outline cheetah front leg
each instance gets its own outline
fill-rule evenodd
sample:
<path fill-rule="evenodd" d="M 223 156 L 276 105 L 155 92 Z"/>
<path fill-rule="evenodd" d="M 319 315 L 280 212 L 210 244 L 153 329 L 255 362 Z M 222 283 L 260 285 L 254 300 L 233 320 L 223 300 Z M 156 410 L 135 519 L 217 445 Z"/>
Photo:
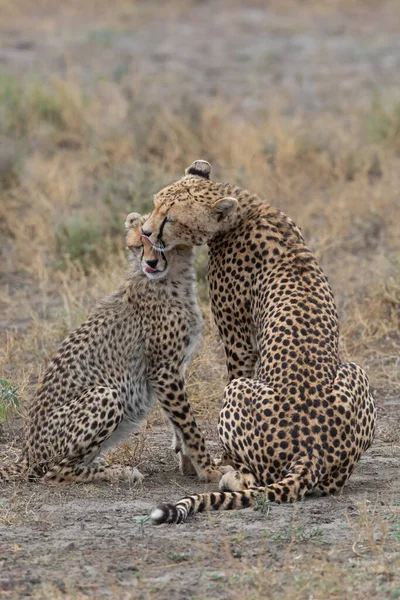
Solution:
<path fill-rule="evenodd" d="M 173 431 L 172 448 L 178 456 L 179 462 L 179 471 L 184 475 L 196 475 L 197 473 L 195 466 L 194 466 L 188 453 L 188 450 L 182 438 L 182 432 L 180 428 L 179 428 L 170 421 L 171 426 Z M 164 411 L 164 412 L 169 420 L 169 414 Z"/>
<path fill-rule="evenodd" d="M 252 335 L 247 327 L 244 329 L 236 326 L 232 334 L 232 325 L 230 319 L 232 315 L 225 314 L 221 314 L 216 321 L 219 333 L 225 349 L 226 364 L 228 375 L 228 382 L 241 377 L 252 379 L 255 375 L 255 370 L 259 356 L 255 339 L 255 331 Z M 212 297 L 212 305 L 214 317 L 218 312 L 218 306 L 214 305 Z M 235 315 L 237 324 L 241 322 L 241 314 Z"/>
<path fill-rule="evenodd" d="M 163 410 L 173 427 L 175 437 L 174 444 L 175 449 L 180 453 L 180 462 L 182 471 L 186 472 L 190 469 L 189 460 L 200 479 L 209 482 L 218 482 L 223 474 L 216 469 L 206 448 L 204 438 L 197 424 L 188 401 L 183 377 L 173 377 L 170 372 L 159 372 L 152 382 L 152 388 Z"/>

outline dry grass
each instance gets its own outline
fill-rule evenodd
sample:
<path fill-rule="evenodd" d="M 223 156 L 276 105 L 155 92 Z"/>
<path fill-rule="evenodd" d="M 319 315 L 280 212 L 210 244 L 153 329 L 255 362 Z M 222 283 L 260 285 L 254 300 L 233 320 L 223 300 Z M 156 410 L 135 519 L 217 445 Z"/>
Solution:
<path fill-rule="evenodd" d="M 34 495 L 33 493 L 31 499 L 21 499 L 17 489 L 8 502 L 1 502 L 0 521 L 0 526 L 17 526 L 23 524 L 21 523 L 36 521 L 38 520 L 38 516 L 36 512 L 32 510 L 31 505 Z"/>
<path fill-rule="evenodd" d="M 111 450 L 107 457 L 108 462 L 122 464 L 128 466 L 136 467 L 140 466 L 140 459 L 142 456 L 146 446 L 146 439 L 149 434 L 151 434 L 151 428 L 147 422 L 142 428 L 138 434 L 131 436 L 119 446 Z"/>
<path fill-rule="evenodd" d="M 298 115 L 290 120 L 275 112 L 259 114 L 257 126 L 218 99 L 205 106 L 189 106 L 178 115 L 153 104 L 144 110 L 144 90 L 130 88 L 128 83 L 101 82 L 88 92 L 77 81 L 53 79 L 39 83 L 21 83 L 9 77 L 0 84 L 0 111 L 3 115 L 1 136 L 11 145 L 6 158 L 0 164 L 0 235 L 3 242 L 3 261 L 8 273 L 0 298 L 5 325 L 0 361 L 0 376 L 21 386 L 21 395 L 24 400 L 42 367 L 66 332 L 81 322 L 98 298 L 112 289 L 125 268 L 122 226 L 126 213 L 133 210 L 145 211 L 151 207 L 152 193 L 181 173 L 187 162 L 196 157 L 208 158 L 214 166 L 215 176 L 235 181 L 263 195 L 296 219 L 330 278 L 340 308 L 343 354 L 361 362 L 370 373 L 373 385 L 383 391 L 399 390 L 398 374 L 400 295 L 399 283 L 400 265 L 398 144 L 400 137 L 399 127 L 381 127 L 379 138 L 370 135 L 370 122 L 383 118 L 381 105 L 342 118 L 325 115 L 313 118 Z M 193 363 L 188 381 L 193 403 L 205 414 L 207 405 L 218 402 L 223 383 L 223 353 L 213 335 L 208 308 L 204 303 L 208 327 L 203 349 Z M 198 259 L 199 285 L 202 301 L 206 300 L 205 251 L 201 252 Z M 386 107 L 394 120 L 398 109 Z"/>

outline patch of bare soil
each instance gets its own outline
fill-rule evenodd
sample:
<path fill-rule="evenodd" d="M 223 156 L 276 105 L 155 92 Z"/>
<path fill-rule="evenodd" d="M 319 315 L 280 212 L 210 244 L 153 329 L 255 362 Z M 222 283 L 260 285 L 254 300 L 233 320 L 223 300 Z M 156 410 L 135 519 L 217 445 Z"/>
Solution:
<path fill-rule="evenodd" d="M 147 475 L 141 488 L 122 485 L 91 485 L 49 486 L 42 484 L 2 485 L 0 505 L 0 594 L 6 598 L 46 598 L 59 597 L 184 599 L 189 598 L 233 598 L 249 592 L 256 598 L 311 597 L 302 595 L 301 588 L 304 583 L 285 581 L 283 574 L 267 597 L 257 590 L 267 570 L 273 574 L 292 567 L 311 570 L 313 562 L 323 559 L 327 570 L 333 561 L 336 569 L 355 570 L 362 564 L 364 570 L 370 562 L 374 567 L 368 587 L 371 597 L 380 597 L 379 590 L 385 590 L 383 575 L 400 562 L 398 538 L 400 483 L 398 477 L 400 447 L 378 440 L 361 461 L 356 471 L 340 496 L 325 498 L 310 497 L 295 505 L 278 505 L 202 515 L 183 525 L 154 527 L 141 521 L 158 502 L 176 500 L 189 493 L 216 489 L 178 474 L 172 451 L 167 451 L 169 439 L 165 428 L 158 428 L 148 437 L 140 468 Z M 376 572 L 377 556 L 381 572 Z M 393 572 L 388 579 L 394 581 Z"/>

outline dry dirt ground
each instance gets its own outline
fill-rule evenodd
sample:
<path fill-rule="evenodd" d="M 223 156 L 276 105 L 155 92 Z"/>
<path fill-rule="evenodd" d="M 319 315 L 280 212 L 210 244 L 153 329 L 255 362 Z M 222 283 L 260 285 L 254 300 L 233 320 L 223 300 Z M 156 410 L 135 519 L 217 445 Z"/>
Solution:
<path fill-rule="evenodd" d="M 0 558 L 2 562 L 1 589 L 5 597 L 64 597 L 72 592 L 71 597 L 184 599 L 189 598 L 354 598 L 368 597 L 397 598 L 399 568 L 398 528 L 389 533 L 391 524 L 400 520 L 398 471 L 400 451 L 378 441 L 365 457 L 341 496 L 328 498 L 308 498 L 298 505 L 270 506 L 268 512 L 246 510 L 200 516 L 188 523 L 175 527 L 155 527 L 139 522 L 157 502 L 208 488 L 191 479 L 179 475 L 165 449 L 168 441 L 163 431 L 153 431 L 141 469 L 149 474 L 140 489 L 117 486 L 77 486 L 54 489 L 39 484 L 10 486 L 1 493 L 1 509 L 7 524 L 1 528 Z"/>
<path fill-rule="evenodd" d="M 0 328 L 2 348 L 0 376 L 19 385 L 24 401 L 33 391 L 41 368 L 65 333 L 82 319 L 97 297 L 113 287 L 107 269 L 119 272 L 124 260 L 116 251 L 101 269 L 93 244 L 102 245 L 106 238 L 88 228 L 82 232 L 95 240 L 76 257 L 75 246 L 82 243 L 69 228 L 53 240 L 51 231 L 74 210 L 86 216 L 85 198 L 96 207 L 101 233 L 111 228 L 107 219 L 116 205 L 120 224 L 124 214 L 138 208 L 119 167 L 134 158 L 152 165 L 150 189 L 139 185 L 147 209 L 152 193 L 178 173 L 203 150 L 248 187 L 255 181 L 256 191 L 278 190 L 277 200 L 301 224 L 331 279 L 344 325 L 344 351 L 367 367 L 375 390 L 379 416 L 378 438 L 338 498 L 309 498 L 294 506 L 261 505 L 244 511 L 202 515 L 179 527 L 153 527 L 142 519 L 158 501 L 176 500 L 188 493 L 212 489 L 178 473 L 167 430 L 156 414 L 134 459 L 146 477 L 141 488 L 118 485 L 80 485 L 50 488 L 40 484 L 13 484 L 0 486 L 0 598 L 70 599 L 99 598 L 135 599 L 351 599 L 400 598 L 400 371 L 398 327 L 400 318 L 398 243 L 398 170 L 400 119 L 380 108 L 373 115 L 372 163 L 358 157 L 365 138 L 353 134 L 353 120 L 368 113 L 381 92 L 396 103 L 400 90 L 400 11 L 395 2 L 261 2 L 114 2 L 55 2 L 0 2 L 0 66 L 7 85 L 2 97 L 8 127 L 1 128 L 0 187 L 1 296 Z M 213 452 L 218 453 L 215 426 L 224 373 L 222 350 L 215 340 L 202 354 L 190 376 L 192 397 Z M 267 107 L 279 111 L 279 130 L 268 120 L 271 133 L 261 150 L 251 154 L 247 134 L 256 142 L 258 109 Z M 20 420 L 12 417 L 0 430 L 1 457 L 13 458 L 20 441 Z M 28 104 L 20 106 L 17 86 L 33 78 L 54 82 L 55 97 L 31 95 Z M 293 147 L 299 113 L 316 120 L 320 138 L 301 137 L 304 161 Z M 8 168 L 10 145 L 23 155 L 24 168 Z M 109 181 L 107 211 L 99 200 L 100 179 Z M 221 139 L 243 118 L 246 129 L 238 129 L 225 148 Z M 124 138 L 127 121 L 140 133 L 134 143 Z M 192 138 L 177 125 L 181 116 L 195 129 Z M 204 124 L 216 134 L 207 138 L 198 124 L 200 107 Z M 296 204 L 296 199 L 316 197 L 316 208 Z M 343 139 L 349 150 L 344 167 L 341 161 Z M 114 195 L 125 195 L 123 204 L 114 205 Z M 341 229 L 346 232 L 337 246 L 334 238 Z M 157 130 L 146 114 L 157 115 Z M 85 262 L 88 254 L 93 258 L 92 271 Z M 275 154 L 275 138 L 284 150 Z M 141 117 L 149 130 L 140 130 Z M 243 161 L 234 174 L 234 161 Z M 347 218 L 336 212 L 345 207 Z"/>

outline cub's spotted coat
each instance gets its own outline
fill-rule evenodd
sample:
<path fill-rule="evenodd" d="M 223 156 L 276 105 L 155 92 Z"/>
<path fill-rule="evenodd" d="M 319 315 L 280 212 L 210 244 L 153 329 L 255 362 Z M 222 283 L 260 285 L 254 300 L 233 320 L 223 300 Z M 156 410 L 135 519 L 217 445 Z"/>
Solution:
<path fill-rule="evenodd" d="M 186 396 L 184 376 L 185 368 L 202 327 L 202 320 L 196 299 L 192 248 L 177 248 L 166 257 L 154 249 L 139 231 L 145 219 L 134 213 L 127 218 L 127 244 L 132 252 L 131 269 L 129 275 L 116 292 L 102 302 L 90 317 L 66 338 L 48 367 L 29 410 L 21 463 L 0 469 L 0 479 L 8 479 L 19 474 L 30 479 L 41 477 L 56 482 L 124 479 L 132 482 L 142 476 L 137 470 L 118 464 L 108 465 L 100 456 L 131 432 L 135 432 L 151 408 L 155 399 L 159 401 L 174 430 L 176 452 L 180 451 L 182 469 L 188 470 L 194 467 L 201 479 L 217 482 L 222 474 L 213 468 L 203 437 L 197 426 Z"/>

